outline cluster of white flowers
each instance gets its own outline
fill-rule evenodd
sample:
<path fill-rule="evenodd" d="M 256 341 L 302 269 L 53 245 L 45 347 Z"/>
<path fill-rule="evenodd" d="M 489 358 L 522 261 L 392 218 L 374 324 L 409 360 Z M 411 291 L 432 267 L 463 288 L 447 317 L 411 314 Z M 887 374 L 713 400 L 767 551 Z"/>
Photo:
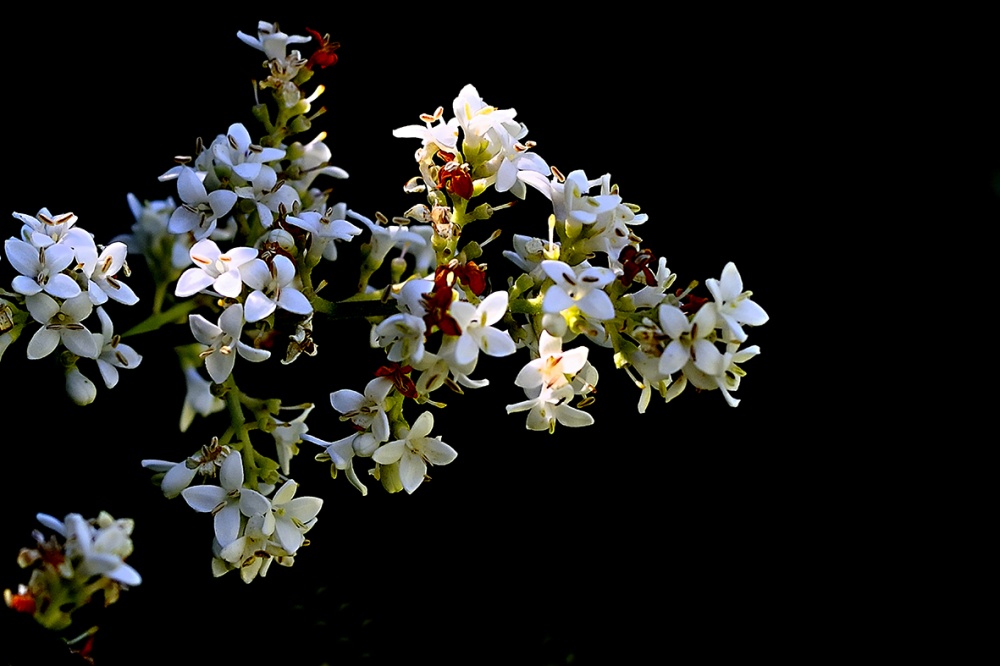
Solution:
<path fill-rule="evenodd" d="M 14 212 L 14 217 L 22 223 L 19 236 L 8 238 L 4 244 L 4 251 L 10 263 L 19 274 L 11 282 L 12 292 L 0 292 L 5 298 L 0 298 L 2 333 L 0 340 L 0 356 L 31 322 L 39 325 L 27 344 L 27 357 L 34 360 L 45 358 L 62 346 L 66 351 L 63 360 L 68 395 L 78 404 L 85 405 L 96 399 L 97 387 L 77 368 L 80 358 L 94 361 L 107 388 L 113 388 L 119 380 L 118 369 L 133 369 L 139 365 L 141 356 L 115 334 L 112 321 L 104 307 L 110 300 L 129 306 L 138 302 L 137 294 L 118 276 L 129 272 L 126 262 L 127 246 L 121 242 L 113 242 L 105 247 L 98 246 L 90 233 L 76 225 L 78 217 L 71 213 L 55 215 L 43 208 L 34 216 Z M 101 331 L 91 331 L 88 327 L 95 313 Z"/>
<path fill-rule="evenodd" d="M 417 173 L 403 188 L 427 198 L 398 216 L 366 215 L 329 200 L 331 192 L 315 186 L 317 177 L 347 178 L 346 172 L 332 165 L 324 131 L 303 143 L 292 138 L 311 131 L 322 86 L 304 91 L 315 70 L 335 63 L 337 44 L 311 31 L 312 37 L 285 34 L 273 23 L 259 22 L 256 37 L 239 32 L 239 39 L 265 54 L 268 76 L 257 85 L 273 98 L 252 108 L 264 132 L 258 139 L 239 122 L 159 176 L 177 195 L 160 201 L 128 200 L 136 221 L 131 231 L 102 249 L 67 215 L 22 216 L 22 237 L 7 240 L 4 251 L 19 274 L 0 300 L 0 356 L 30 319 L 41 325 L 27 345 L 28 358 L 42 358 L 61 345 L 67 349 L 67 388 L 78 403 L 93 400 L 91 385 L 75 366 L 80 358 L 94 359 L 109 387 L 117 381 L 117 370 L 138 366 L 140 356 L 119 341 L 102 306 L 110 300 L 132 305 L 138 298 L 119 278 L 127 252 L 142 254 L 157 285 L 151 316 L 130 332 L 146 332 L 186 318 L 193 341 L 177 348 L 187 387 L 179 429 L 223 411 L 230 421 L 220 437 L 183 461 L 144 460 L 167 498 L 181 497 L 196 511 L 214 515 L 214 573 L 238 570 L 246 583 L 266 574 L 272 562 L 291 566 L 323 503 L 317 497 L 297 497 L 290 467 L 302 441 L 323 447 L 315 457 L 367 495 L 355 459 L 371 459 L 369 473 L 388 491 L 412 493 L 429 479 L 430 468 L 451 464 L 459 454 L 433 432 L 444 386 L 457 394 L 489 384 L 476 374 L 481 356 L 508 357 L 526 349 L 519 373 L 507 380 L 524 391 L 525 399 L 505 406 L 508 414 L 526 413 L 526 428 L 536 432 L 592 425 L 598 372 L 592 354 L 605 351 L 639 388 L 638 412 L 646 412 L 654 390 L 669 402 L 688 386 L 720 392 L 731 406 L 745 371 L 739 366 L 760 352 L 747 344 L 748 330 L 769 320 L 730 262 L 700 296 L 691 287 L 671 291 L 676 275 L 632 230 L 648 218 L 624 198 L 608 173 L 594 180 L 578 169 L 565 175 L 540 156 L 514 110 L 489 106 L 471 84 L 460 90 L 446 119 L 443 106 L 393 135 L 421 141 L 415 155 Z M 370 322 L 370 347 L 382 351 L 362 392 L 345 388 L 330 392 L 330 405 L 352 429 L 345 437 L 328 441 L 309 433 L 310 404 L 287 406 L 278 397 L 253 397 L 240 390 L 236 356 L 273 372 L 272 349 L 285 364 L 316 353 L 324 325 L 341 316 Z M 524 198 L 536 190 L 551 203 L 551 213 L 537 235 L 513 235 L 512 248 L 502 253 L 517 270 L 506 280 L 496 279 L 484 259 L 484 248 L 501 230 L 477 230 L 501 219 L 510 197 Z M 318 295 L 325 282 L 312 274 L 338 259 L 337 243 L 363 236 L 356 294 L 336 303 Z M 307 58 L 290 48 L 316 39 L 316 50 Z M 101 333 L 91 333 L 85 323 L 96 307 Z M 504 195 L 505 203 L 486 202 L 489 195 Z M 300 411 L 293 420 L 279 414 L 284 410 Z M 262 453 L 262 445 L 274 446 L 274 457 Z"/>
<path fill-rule="evenodd" d="M 105 606 L 117 601 L 121 590 L 141 583 L 142 579 L 138 572 L 124 561 L 134 552 L 131 537 L 134 526 L 132 519 L 116 519 L 102 511 L 95 520 L 87 520 L 77 513 L 68 514 L 63 520 L 41 513 L 37 514 L 38 521 L 56 534 L 46 538 L 38 529 L 32 533 L 37 545 L 33 548 L 23 548 L 18 555 L 19 567 L 33 569 L 28 585 L 20 585 L 17 593 L 5 589 L 5 604 L 18 611 L 32 614 L 40 624 L 51 629 L 62 629 L 70 625 L 72 613 L 89 602 L 94 594 L 102 592 Z"/>

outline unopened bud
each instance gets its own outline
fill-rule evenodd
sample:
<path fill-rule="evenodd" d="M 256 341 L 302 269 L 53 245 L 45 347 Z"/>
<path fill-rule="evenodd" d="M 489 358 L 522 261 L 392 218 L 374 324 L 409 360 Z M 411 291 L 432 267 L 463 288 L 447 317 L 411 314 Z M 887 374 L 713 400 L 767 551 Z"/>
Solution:
<path fill-rule="evenodd" d="M 83 406 L 90 404 L 96 399 L 97 391 L 96 385 L 79 371 L 77 367 L 73 366 L 68 371 L 66 375 L 66 389 L 69 396 L 76 404 Z"/>
<path fill-rule="evenodd" d="M 544 330 L 554 337 L 561 338 L 566 333 L 567 327 L 565 318 L 560 313 L 545 313 L 542 318 L 542 326 Z"/>
<path fill-rule="evenodd" d="M 292 134 L 297 134 L 307 132 L 311 127 L 311 123 L 309 119 L 304 116 L 297 116 L 290 124 L 290 129 Z"/>
<path fill-rule="evenodd" d="M 394 284 L 402 281 L 402 277 L 407 268 L 407 263 L 405 257 L 396 257 L 391 260 L 391 279 Z"/>

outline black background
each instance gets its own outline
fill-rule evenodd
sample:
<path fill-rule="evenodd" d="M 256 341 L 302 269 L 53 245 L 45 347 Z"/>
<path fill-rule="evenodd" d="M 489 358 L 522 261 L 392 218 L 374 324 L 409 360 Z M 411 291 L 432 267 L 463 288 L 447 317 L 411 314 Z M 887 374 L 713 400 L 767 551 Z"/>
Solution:
<path fill-rule="evenodd" d="M 407 17 L 358 20 L 335 8 L 273 16 L 176 13 L 113 24 L 103 17 L 43 16 L 15 27 L 3 96 L 6 111 L 7 207 L 22 213 L 73 211 L 101 243 L 132 224 L 125 194 L 159 200 L 177 191 L 155 179 L 202 136 L 208 141 L 236 121 L 251 127 L 252 86 L 263 57 L 237 40 L 236 30 L 254 33 L 257 19 L 277 20 L 286 32 L 301 34 L 308 25 L 341 41 L 340 63 L 312 79 L 324 83 L 326 114 L 314 125 L 329 132 L 334 163 L 351 173 L 333 195 L 362 213 L 397 215 L 422 199 L 402 192 L 418 142 L 392 138 L 391 131 L 450 101 L 469 82 L 494 106 L 516 108 L 540 154 L 565 173 L 581 167 L 592 178 L 607 172 L 651 219 L 636 231 L 684 282 L 716 276 L 732 260 L 772 321 L 750 334 L 763 353 L 748 363 L 736 410 L 717 393 L 688 392 L 667 406 L 654 399 L 644 417 L 635 411 L 639 392 L 601 348 L 590 351 L 601 372 L 593 427 L 547 435 L 525 431 L 523 414 L 506 416 L 504 405 L 523 398 L 511 381 L 527 358 L 482 359 L 476 376 L 491 378 L 491 387 L 447 399 L 434 428 L 460 455 L 413 495 L 386 496 L 374 483 L 364 499 L 342 479 L 331 480 L 307 443 L 291 468 L 301 493 L 323 497 L 326 505 L 292 569 L 276 567 L 248 587 L 233 572 L 217 580 L 210 573 L 211 521 L 177 500 L 165 501 L 138 462 L 146 457 L 179 460 L 218 434 L 214 420 L 200 420 L 183 436 L 176 426 L 185 386 L 169 345 L 188 340 L 184 328 L 130 340 L 144 363 L 85 409 L 69 403 L 54 364 L 23 359 L 25 339 L 8 350 L 0 370 L 5 399 L 3 441 L 7 478 L 0 588 L 26 581 L 14 561 L 19 547 L 30 545 L 35 513 L 96 515 L 99 510 L 136 519 L 132 564 L 145 579 L 98 618 L 97 664 L 128 664 L 154 656 L 165 662 L 205 663 L 228 657 L 282 658 L 288 663 L 381 663 L 399 658 L 478 663 L 606 663 L 600 653 L 654 654 L 680 649 L 706 655 L 733 649 L 778 655 L 795 649 L 788 636 L 829 641 L 829 606 L 851 554 L 825 535 L 840 530 L 832 504 L 851 495 L 850 482 L 837 487 L 832 499 L 820 492 L 835 454 L 816 435 L 826 425 L 809 419 L 810 405 L 822 398 L 817 358 L 797 351 L 810 305 L 798 296 L 814 243 L 801 230 L 828 217 L 825 189 L 809 181 L 829 134 L 819 120 L 816 81 L 825 76 L 812 62 L 790 56 L 809 36 L 791 38 L 763 14 L 569 15 L 549 19 L 447 10 L 430 21 L 415 4 Z M 289 366 L 236 363 L 241 385 L 257 395 L 319 404 L 309 420 L 312 434 L 330 441 L 346 435 L 326 396 L 340 388 L 362 389 L 379 360 L 363 328 L 317 324 L 318 356 Z M 512 233 L 543 234 L 549 206 L 530 190 L 528 201 L 486 223 L 505 232 L 486 252 L 500 276 L 510 270 L 500 255 Z M 13 664 L 36 657 L 50 645 L 30 621 L 7 612 L 1 649 Z M 145 302 L 109 309 L 119 331 L 142 317 L 152 295 L 137 257 L 131 282 Z M 353 281 L 349 248 L 338 268 Z"/>

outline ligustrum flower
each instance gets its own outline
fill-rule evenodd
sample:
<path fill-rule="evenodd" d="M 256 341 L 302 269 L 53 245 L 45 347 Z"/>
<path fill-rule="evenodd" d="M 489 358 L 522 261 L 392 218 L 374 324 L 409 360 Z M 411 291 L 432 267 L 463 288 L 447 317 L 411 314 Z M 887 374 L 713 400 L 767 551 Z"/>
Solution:
<path fill-rule="evenodd" d="M 554 260 L 541 261 L 541 266 L 546 275 L 555 283 L 546 290 L 542 308 L 545 313 L 558 313 L 575 306 L 584 314 L 599 321 L 615 318 L 615 309 L 608 295 L 602 288 L 614 280 L 615 275 L 610 269 L 595 267 L 585 268 L 578 273 L 566 263 Z"/>
<path fill-rule="evenodd" d="M 454 461 L 458 454 L 451 446 L 443 442 L 440 437 L 434 438 L 429 437 L 433 424 L 433 415 L 429 411 L 421 414 L 409 430 L 403 429 L 402 438 L 390 442 L 377 449 L 372 457 L 379 465 L 388 465 L 399 462 L 399 478 L 408 493 L 413 493 L 425 479 L 428 465 L 444 465 Z"/>
<path fill-rule="evenodd" d="M 242 457 L 239 451 L 234 451 L 227 456 L 220 469 L 219 478 L 221 486 L 205 485 L 185 488 L 181 494 L 187 503 L 198 512 L 213 513 L 216 540 L 224 547 L 236 540 L 240 532 L 240 514 L 250 517 L 265 514 L 271 510 L 271 504 L 265 496 L 254 490 L 243 487 L 244 475 Z"/>
<path fill-rule="evenodd" d="M 296 272 L 295 266 L 289 258 L 280 254 L 273 257 L 270 264 L 260 259 L 255 259 L 244 266 L 241 275 L 244 282 L 254 290 L 246 298 L 246 318 L 248 322 L 256 322 L 269 316 L 278 308 L 300 315 L 312 314 L 313 309 L 311 303 L 295 286 Z"/>
<path fill-rule="evenodd" d="M 100 350 L 91 333 L 81 322 L 91 315 L 93 305 L 86 292 L 80 292 L 75 297 L 67 299 L 61 304 L 47 294 L 40 293 L 26 299 L 27 308 L 34 319 L 42 325 L 29 342 L 27 349 L 28 359 L 39 359 L 49 355 L 61 343 L 68 349 L 79 356 L 93 359 L 99 356 Z"/>
<path fill-rule="evenodd" d="M 269 358 L 271 352 L 252 347 L 240 341 L 244 321 L 242 304 L 237 303 L 227 308 L 220 316 L 217 325 L 211 323 L 200 315 L 189 315 L 189 324 L 196 340 L 208 347 L 200 354 L 205 360 L 206 369 L 214 382 L 221 384 L 229 377 L 232 372 L 235 362 L 234 350 L 250 362 L 260 362 Z"/>
<path fill-rule="evenodd" d="M 188 297 L 210 286 L 221 295 L 231 298 L 238 298 L 242 292 L 243 282 L 240 268 L 257 258 L 257 250 L 247 247 L 235 247 L 222 254 L 216 243 L 209 239 L 203 239 L 190 248 L 190 256 L 195 265 L 182 274 L 176 286 L 175 295 L 179 297 Z"/>

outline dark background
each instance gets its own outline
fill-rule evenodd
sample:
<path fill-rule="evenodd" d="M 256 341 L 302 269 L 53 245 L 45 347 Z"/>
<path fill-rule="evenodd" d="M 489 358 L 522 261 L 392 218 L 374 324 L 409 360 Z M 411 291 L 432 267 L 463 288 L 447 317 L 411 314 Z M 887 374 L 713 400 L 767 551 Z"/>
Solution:
<path fill-rule="evenodd" d="M 184 329 L 129 340 L 145 360 L 87 409 L 70 404 L 53 363 L 24 360 L 24 339 L 8 350 L 3 362 L 7 525 L 3 531 L 0 588 L 27 581 L 15 564 L 18 547 L 30 545 L 35 513 L 96 515 L 101 509 L 136 520 L 132 563 L 145 580 L 98 618 L 97 664 L 127 664 L 152 653 L 168 663 L 258 655 L 298 664 L 387 662 L 401 657 L 472 663 L 602 663 L 602 649 L 625 654 L 739 649 L 781 655 L 805 638 L 824 646 L 833 620 L 844 632 L 869 630 L 828 612 L 852 555 L 831 536 L 841 528 L 832 505 L 851 496 L 851 481 L 833 487 L 827 470 L 838 455 L 816 437 L 828 424 L 810 419 L 811 406 L 822 399 L 821 357 L 799 351 L 811 303 L 799 298 L 815 243 L 802 235 L 803 227 L 827 222 L 830 193 L 809 177 L 822 169 L 815 156 L 830 138 L 818 116 L 817 80 L 827 75 L 793 54 L 809 36 L 790 38 L 765 15 L 569 16 L 546 20 L 453 12 L 429 22 L 415 5 L 404 29 L 332 8 L 283 16 L 171 14 L 114 29 L 104 18 L 58 15 L 15 26 L 5 87 L 8 205 L 14 212 L 73 211 L 101 243 L 130 228 L 126 192 L 153 200 L 177 193 L 155 179 L 180 155 L 239 121 L 253 130 L 251 78 L 260 76 L 262 56 L 237 40 L 236 30 L 255 33 L 257 19 L 276 20 L 290 34 L 312 27 L 342 42 L 339 65 L 318 74 L 328 112 L 314 126 L 328 131 L 335 164 L 351 173 L 333 195 L 362 213 L 397 215 L 423 198 L 403 193 L 417 141 L 393 139 L 391 131 L 450 101 L 469 82 L 494 106 L 516 108 L 542 156 L 565 173 L 581 167 L 592 178 L 610 171 L 627 201 L 640 204 L 651 220 L 636 231 L 685 283 L 716 276 L 732 260 L 772 320 L 749 337 L 763 352 L 749 363 L 736 410 L 717 393 L 687 392 L 668 406 L 654 399 L 644 417 L 635 411 L 639 392 L 601 348 L 590 352 L 601 373 L 593 427 L 547 435 L 525 431 L 523 414 L 507 416 L 503 405 L 523 399 L 511 381 L 527 358 L 483 359 L 475 376 L 491 378 L 490 388 L 447 398 L 434 430 L 460 454 L 413 495 L 386 495 L 372 482 L 364 499 L 342 478 L 332 481 L 308 444 L 291 468 L 301 493 L 325 498 L 324 508 L 295 564 L 245 586 L 234 572 L 215 580 L 210 574 L 211 521 L 177 500 L 165 501 L 138 462 L 145 458 L 182 459 L 218 433 L 218 420 L 200 420 L 183 436 L 176 426 L 185 387 L 169 345 L 189 341 Z M 367 348 L 366 328 L 317 324 L 318 357 L 263 369 L 237 361 L 241 386 L 259 386 L 258 396 L 319 403 L 309 420 L 312 434 L 331 441 L 345 435 L 326 397 L 337 388 L 363 389 L 380 356 Z M 531 190 L 527 202 L 483 225 L 483 239 L 498 224 L 505 234 L 486 251 L 496 281 L 511 269 L 500 255 L 512 233 L 543 234 L 549 205 Z M 2 612 L 9 661 L 32 658 L 49 645 L 28 619 Z M 130 281 L 146 302 L 109 309 L 119 331 L 144 315 L 151 293 L 138 257 Z M 340 267 L 353 280 L 349 249 Z M 8 285 L 12 270 L 3 262 L 0 275 Z M 11 218 L 5 238 L 20 228 Z"/>

